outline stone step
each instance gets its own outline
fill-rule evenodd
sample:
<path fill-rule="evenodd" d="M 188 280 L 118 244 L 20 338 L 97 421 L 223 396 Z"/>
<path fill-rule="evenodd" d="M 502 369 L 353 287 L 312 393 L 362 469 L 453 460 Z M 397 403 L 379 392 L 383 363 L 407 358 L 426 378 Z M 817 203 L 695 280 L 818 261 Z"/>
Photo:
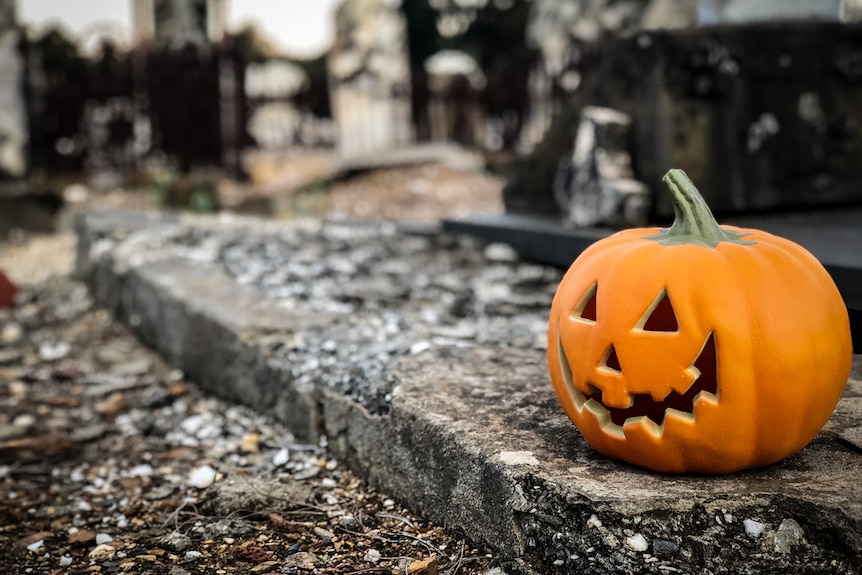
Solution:
<path fill-rule="evenodd" d="M 508 573 L 616 573 L 793 572 L 855 573 L 862 560 L 862 362 L 858 359 L 844 397 L 826 428 L 804 451 L 768 468 L 720 477 L 658 475 L 606 459 L 590 449 L 560 409 L 548 379 L 541 341 L 558 270 L 520 261 L 504 248 L 429 230 L 405 230 L 393 226 L 271 222 L 251 219 L 191 219 L 116 212 L 92 212 L 79 219 L 78 272 L 88 283 L 94 296 L 142 339 L 210 391 L 273 415 L 307 441 L 326 435 L 332 455 L 419 514 L 461 532 L 499 557 Z"/>

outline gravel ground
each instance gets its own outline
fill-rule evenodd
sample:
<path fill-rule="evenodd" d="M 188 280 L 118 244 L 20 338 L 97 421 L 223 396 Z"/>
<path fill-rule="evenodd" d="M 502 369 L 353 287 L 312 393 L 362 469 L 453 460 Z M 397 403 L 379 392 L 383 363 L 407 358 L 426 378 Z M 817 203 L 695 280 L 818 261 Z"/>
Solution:
<path fill-rule="evenodd" d="M 287 430 L 252 411 L 209 397 L 130 335 L 105 312 L 93 306 L 85 287 L 70 276 L 75 237 L 65 233 L 0 244 L 0 266 L 24 286 L 14 310 L 0 310 L 0 573 L 316 573 L 405 573 L 416 575 L 443 573 L 502 573 L 493 558 L 452 533 L 408 513 L 395 502 L 360 481 L 327 454 L 326 445 L 299 445 Z M 386 194 L 376 194 L 376 202 L 387 202 Z"/>

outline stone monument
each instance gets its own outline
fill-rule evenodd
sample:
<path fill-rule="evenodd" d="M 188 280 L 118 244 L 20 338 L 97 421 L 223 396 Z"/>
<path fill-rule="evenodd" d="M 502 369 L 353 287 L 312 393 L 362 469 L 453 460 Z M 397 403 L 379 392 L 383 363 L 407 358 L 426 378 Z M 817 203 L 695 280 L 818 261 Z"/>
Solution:
<path fill-rule="evenodd" d="M 343 156 L 359 156 L 395 148 L 412 142 L 413 136 L 411 117 L 411 82 L 406 33 L 406 21 L 400 10 L 400 0 L 345 0 L 340 5 L 335 14 L 336 37 L 327 62 L 330 79 L 330 96 L 338 149 Z"/>
<path fill-rule="evenodd" d="M 297 94 L 308 87 L 309 81 L 308 76 L 298 65 L 282 60 L 272 60 L 261 63 L 250 63 L 245 70 L 245 94 L 250 110 L 246 128 L 250 135 L 261 148 L 270 150 L 287 148 L 300 140 L 303 121 L 303 113 L 297 106 L 295 101 Z"/>
<path fill-rule="evenodd" d="M 628 140 L 630 136 L 631 117 L 616 110 L 593 106 L 583 108 L 571 158 L 562 162 L 554 184 L 554 194 L 559 204 L 565 222 L 576 227 L 607 225 L 617 228 L 644 226 L 649 217 L 650 199 L 649 188 L 634 178 L 628 147 Z"/>
<path fill-rule="evenodd" d="M 455 50 L 441 50 L 426 60 L 424 67 L 428 78 L 430 134 L 432 141 L 452 141 L 469 146 L 483 145 L 485 133 L 485 117 L 479 98 L 486 83 L 486 78 L 473 57 L 464 52 Z"/>

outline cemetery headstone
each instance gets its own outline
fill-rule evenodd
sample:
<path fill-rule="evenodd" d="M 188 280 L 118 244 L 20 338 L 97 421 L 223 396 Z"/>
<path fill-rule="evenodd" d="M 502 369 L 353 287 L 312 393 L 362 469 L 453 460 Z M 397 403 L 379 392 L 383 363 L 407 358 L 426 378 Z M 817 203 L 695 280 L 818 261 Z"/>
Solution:
<path fill-rule="evenodd" d="M 627 115 L 612 109 L 590 106 L 583 109 L 571 159 L 562 161 L 554 185 L 554 193 L 562 211 L 564 220 L 576 227 L 607 225 L 617 228 L 644 226 L 649 215 L 650 199 L 648 186 L 634 179 L 627 145 L 632 120 Z"/>
<path fill-rule="evenodd" d="M 300 91 L 307 88 L 309 82 L 307 74 L 298 66 L 287 61 L 279 60 L 272 60 L 261 63 L 250 63 L 245 70 L 245 96 L 249 103 L 250 111 L 246 129 L 254 140 L 262 149 L 285 149 L 300 140 L 303 121 L 303 112 L 296 106 L 295 98 Z"/>
<path fill-rule="evenodd" d="M 336 37 L 327 62 L 329 72 L 332 108 L 338 149 L 343 156 L 360 156 L 391 149 L 410 143 L 413 139 L 411 116 L 411 82 L 406 33 L 406 22 L 400 10 L 400 0 L 344 0 L 337 10 L 335 17 Z"/>
<path fill-rule="evenodd" d="M 484 144 L 485 119 L 480 100 L 481 92 L 486 83 L 485 76 L 474 59 L 465 52 L 454 50 L 443 50 L 431 56 L 425 63 L 425 71 L 428 78 L 430 133 L 431 141 L 452 141 L 471 146 Z"/>

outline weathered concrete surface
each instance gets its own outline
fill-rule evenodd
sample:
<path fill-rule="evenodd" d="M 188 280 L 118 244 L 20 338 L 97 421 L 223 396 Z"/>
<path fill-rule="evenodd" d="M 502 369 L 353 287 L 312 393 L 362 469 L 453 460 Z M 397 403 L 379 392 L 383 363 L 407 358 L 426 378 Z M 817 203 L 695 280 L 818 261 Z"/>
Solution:
<path fill-rule="evenodd" d="M 430 519 L 460 530 L 508 560 L 508 572 L 565 573 L 859 573 L 862 557 L 862 451 L 855 441 L 862 419 L 862 372 L 859 360 L 841 403 L 824 431 L 804 451 L 772 467 L 721 477 L 655 475 L 599 456 L 587 446 L 559 408 L 547 377 L 541 348 L 424 343 L 389 359 L 387 375 L 395 382 L 387 409 L 374 416 L 357 400 L 319 382 L 310 384 L 285 357 L 301 358 L 305 340 L 343 318 L 304 306 L 284 307 L 253 287 L 240 285 L 212 258 L 225 234 L 262 235 L 278 233 L 279 225 L 257 221 L 187 221 L 103 213 L 81 219 L 78 270 L 88 281 L 94 294 L 146 341 L 207 388 L 275 415 L 307 439 L 325 432 L 333 453 L 361 474 Z M 473 261 L 472 248 L 465 244 L 462 260 Z M 298 355 L 283 356 L 284 348 L 298 349 Z"/>

